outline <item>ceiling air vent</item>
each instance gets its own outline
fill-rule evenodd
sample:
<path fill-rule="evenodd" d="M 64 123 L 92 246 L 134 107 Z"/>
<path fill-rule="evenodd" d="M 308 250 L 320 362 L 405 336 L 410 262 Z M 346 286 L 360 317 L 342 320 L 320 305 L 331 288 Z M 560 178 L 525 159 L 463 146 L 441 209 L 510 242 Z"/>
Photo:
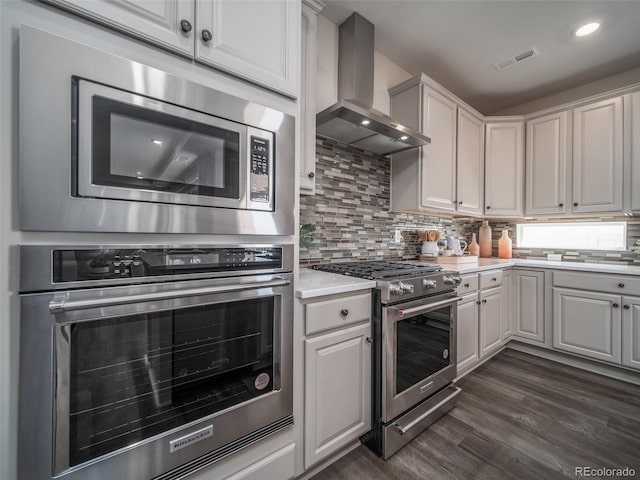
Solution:
<path fill-rule="evenodd" d="M 494 65 L 495 69 L 502 70 L 506 68 L 538 55 L 538 52 L 533 48 L 532 48 L 524 52 L 518 54 L 512 57 Z"/>

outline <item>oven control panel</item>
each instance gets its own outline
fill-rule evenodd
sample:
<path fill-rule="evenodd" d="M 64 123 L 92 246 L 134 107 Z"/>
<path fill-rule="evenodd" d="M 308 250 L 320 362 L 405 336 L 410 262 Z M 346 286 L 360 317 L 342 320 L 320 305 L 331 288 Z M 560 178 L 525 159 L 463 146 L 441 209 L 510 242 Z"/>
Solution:
<path fill-rule="evenodd" d="M 406 277 L 401 279 L 384 281 L 378 281 L 378 287 L 381 292 L 381 299 L 383 303 L 391 303 L 412 298 L 453 290 L 461 283 L 461 276 L 456 272 L 440 272 L 426 276 Z"/>

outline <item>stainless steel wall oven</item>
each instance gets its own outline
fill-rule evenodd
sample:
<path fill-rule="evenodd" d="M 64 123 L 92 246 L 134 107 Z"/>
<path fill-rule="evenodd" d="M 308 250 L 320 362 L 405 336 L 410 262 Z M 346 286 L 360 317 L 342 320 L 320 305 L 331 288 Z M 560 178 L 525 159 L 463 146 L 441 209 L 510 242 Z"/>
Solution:
<path fill-rule="evenodd" d="M 54 479 L 179 478 L 270 434 L 292 424 L 292 245 L 284 246 L 185 247 L 118 246 L 66 247 L 21 246 L 22 292 L 19 440 L 19 478 Z"/>
<path fill-rule="evenodd" d="M 295 121 L 292 116 L 135 62 L 100 51 L 23 25 L 20 37 L 20 188 L 21 226 L 23 230 L 197 233 L 287 235 L 293 234 Z"/>

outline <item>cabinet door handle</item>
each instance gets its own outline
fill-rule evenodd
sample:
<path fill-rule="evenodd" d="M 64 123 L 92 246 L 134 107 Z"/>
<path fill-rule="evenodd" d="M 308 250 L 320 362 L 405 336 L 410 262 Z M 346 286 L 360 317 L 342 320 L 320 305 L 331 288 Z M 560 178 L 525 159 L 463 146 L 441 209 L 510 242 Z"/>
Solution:
<path fill-rule="evenodd" d="M 348 316 L 349 312 L 348 309 L 342 309 L 340 312 L 341 315 L 345 317 Z"/>
<path fill-rule="evenodd" d="M 463 202 L 461 201 L 458 202 L 459 205 L 463 205 Z"/>
<path fill-rule="evenodd" d="M 464 286 L 465 288 L 469 288 L 470 286 L 470 284 L 469 283 L 465 283 Z"/>
<path fill-rule="evenodd" d="M 487 210 L 491 208 L 490 206 L 486 206 L 486 208 Z"/>
<path fill-rule="evenodd" d="M 630 308 L 630 306 L 629 305 L 625 305 L 622 307 L 626 310 L 629 310 Z"/>
<path fill-rule="evenodd" d="M 625 286 L 625 284 L 623 283 L 619 283 L 618 286 L 620 288 L 624 288 Z"/>
<path fill-rule="evenodd" d="M 368 344 L 372 344 L 373 342 L 372 337 L 366 337 L 365 339 Z"/>
<path fill-rule="evenodd" d="M 308 176 L 311 180 L 312 179 L 315 177 L 315 173 L 314 172 L 310 172 L 309 174 L 308 172 Z"/>
<path fill-rule="evenodd" d="M 495 281 L 497 281 L 497 279 L 498 278 L 494 277 L 490 280 Z"/>
<path fill-rule="evenodd" d="M 211 31 L 207 29 L 203 29 L 201 32 L 201 37 L 204 42 L 208 42 L 212 40 L 213 36 L 212 32 Z"/>
<path fill-rule="evenodd" d="M 562 207 L 565 205 L 563 203 L 558 203 L 560 204 L 557 206 Z"/>
<path fill-rule="evenodd" d="M 486 301 L 488 300 L 484 299 L 483 298 L 482 303 L 486 304 L 488 302 Z"/>
<path fill-rule="evenodd" d="M 182 31 L 182 32 L 187 33 L 191 31 L 192 29 L 192 25 L 190 21 L 186 19 L 182 19 L 181 21 L 180 19 L 180 27 Z"/>
<path fill-rule="evenodd" d="M 480 301 L 476 301 L 476 304 L 479 305 L 482 303 Z"/>
<path fill-rule="evenodd" d="M 573 205 L 575 207 L 576 207 L 580 204 L 578 202 L 574 202 Z"/>
<path fill-rule="evenodd" d="M 612 304 L 613 308 L 618 308 L 619 306 L 619 304 L 618 303 L 614 303 Z"/>

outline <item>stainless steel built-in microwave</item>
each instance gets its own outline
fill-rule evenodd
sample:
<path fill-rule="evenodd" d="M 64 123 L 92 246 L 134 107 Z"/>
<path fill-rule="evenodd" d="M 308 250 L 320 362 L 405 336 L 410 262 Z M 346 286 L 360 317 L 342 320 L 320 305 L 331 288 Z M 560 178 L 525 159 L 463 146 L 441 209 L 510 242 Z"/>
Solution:
<path fill-rule="evenodd" d="M 247 234 L 288 235 L 293 233 L 294 163 L 294 118 L 284 113 L 132 61 L 103 52 L 23 25 L 20 38 L 20 184 L 21 228 L 27 230 Z"/>

